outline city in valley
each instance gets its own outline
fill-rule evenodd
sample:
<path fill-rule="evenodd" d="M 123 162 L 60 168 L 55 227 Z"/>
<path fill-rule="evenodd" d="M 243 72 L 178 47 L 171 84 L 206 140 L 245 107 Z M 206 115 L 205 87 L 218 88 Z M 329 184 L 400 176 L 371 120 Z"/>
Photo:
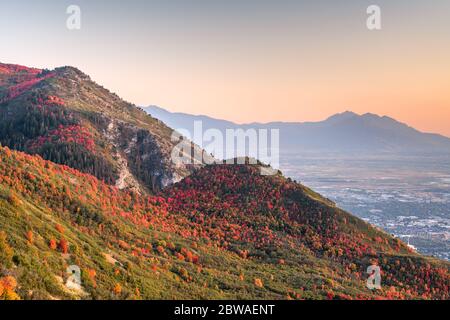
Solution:
<path fill-rule="evenodd" d="M 355 157 L 351 159 L 337 158 L 331 156 L 298 155 L 283 157 L 281 168 L 287 175 L 308 186 L 327 197 L 341 207 L 403 240 L 420 253 L 450 260 L 450 165 L 445 158 L 403 157 L 390 158 L 386 157 L 359 158 Z"/>

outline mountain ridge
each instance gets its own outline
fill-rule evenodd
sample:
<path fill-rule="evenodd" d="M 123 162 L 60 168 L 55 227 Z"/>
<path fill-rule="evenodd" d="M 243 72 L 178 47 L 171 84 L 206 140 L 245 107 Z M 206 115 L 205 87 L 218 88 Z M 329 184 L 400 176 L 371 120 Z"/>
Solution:
<path fill-rule="evenodd" d="M 450 138 L 437 134 L 421 132 L 388 116 L 381 116 L 370 113 L 361 115 L 348 111 L 331 116 L 320 122 L 281 122 L 237 124 L 230 121 L 217 119 L 205 116 L 196 116 L 183 113 L 173 113 L 159 107 L 151 106 L 143 110 L 164 121 L 173 128 L 185 128 L 193 131 L 193 121 L 202 120 L 204 129 L 215 128 L 223 131 L 228 128 L 233 129 L 241 128 L 246 129 L 253 128 L 276 129 L 280 129 L 280 152 L 334 152 L 340 154 L 351 152 L 361 152 L 369 154 L 384 153 L 400 154 L 405 153 L 415 154 L 419 153 L 444 154 L 450 153 Z"/>
<path fill-rule="evenodd" d="M 0 64 L 0 143 L 15 149 L 33 154 L 39 154 L 47 159 L 74 167 L 124 188 L 130 188 L 144 192 L 148 190 L 156 191 L 186 176 L 199 164 L 174 166 L 171 160 L 171 153 L 176 144 L 171 138 L 173 131 L 160 121 L 151 117 L 138 107 L 123 100 L 115 94 L 92 81 L 90 77 L 76 68 L 68 66 L 49 70 L 35 69 L 13 65 Z"/>
<path fill-rule="evenodd" d="M 152 110 L 156 114 L 163 114 L 163 113 L 175 115 L 180 115 L 190 117 L 197 117 L 214 121 L 222 122 L 234 125 L 235 126 L 265 125 L 278 124 L 299 125 L 304 124 L 313 124 L 329 122 L 331 120 L 335 119 L 339 121 L 344 119 L 353 118 L 369 118 L 386 119 L 411 128 L 420 133 L 429 135 L 433 135 L 442 137 L 446 139 L 450 139 L 450 138 L 442 134 L 430 132 L 421 131 L 413 127 L 390 116 L 384 115 L 379 115 L 374 113 L 368 112 L 360 114 L 352 111 L 348 110 L 328 116 L 326 119 L 317 121 L 281 121 L 259 122 L 255 121 L 253 122 L 237 123 L 232 121 L 201 114 L 193 114 L 185 112 L 173 112 L 159 106 L 155 105 L 151 105 L 146 107 L 141 107 L 142 109 L 151 114 Z"/>

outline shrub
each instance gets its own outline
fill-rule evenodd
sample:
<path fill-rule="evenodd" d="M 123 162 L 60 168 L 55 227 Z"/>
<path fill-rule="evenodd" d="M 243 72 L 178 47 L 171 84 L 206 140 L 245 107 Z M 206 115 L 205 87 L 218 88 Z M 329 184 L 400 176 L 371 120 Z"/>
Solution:
<path fill-rule="evenodd" d="M 257 278 L 255 278 L 254 281 L 255 286 L 260 287 L 258 288 L 262 288 L 264 285 L 263 286 L 263 281 L 261 279 Z"/>
<path fill-rule="evenodd" d="M 0 265 L 4 265 L 7 269 L 8 268 L 12 265 L 13 251 L 13 250 L 9 245 L 7 241 L 7 236 L 5 232 L 1 231 L 0 232 Z"/>

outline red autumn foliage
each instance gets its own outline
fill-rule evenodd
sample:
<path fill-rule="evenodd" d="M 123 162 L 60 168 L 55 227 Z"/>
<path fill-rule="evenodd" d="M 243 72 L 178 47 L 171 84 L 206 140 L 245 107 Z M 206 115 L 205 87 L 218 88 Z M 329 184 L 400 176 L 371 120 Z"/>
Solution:
<path fill-rule="evenodd" d="M 49 73 L 40 77 L 36 76 L 28 80 L 19 83 L 8 88 L 8 92 L 5 98 L 1 101 L 0 102 L 4 102 L 12 100 L 42 81 L 50 78 L 54 76 L 54 74 L 53 73 Z"/>
<path fill-rule="evenodd" d="M 260 288 L 264 287 L 263 282 L 261 279 L 257 278 L 255 278 L 254 281 L 255 286 L 260 287 Z"/>
<path fill-rule="evenodd" d="M 164 191 L 169 207 L 169 211 L 183 213 L 192 223 L 191 237 L 212 241 L 217 246 L 230 250 L 233 243 L 251 243 L 255 248 L 266 250 L 271 247 L 282 247 L 287 245 L 304 246 L 319 256 L 325 256 L 347 266 L 346 270 L 358 278 L 362 278 L 361 273 L 367 265 L 366 259 L 383 256 L 383 282 L 404 288 L 403 294 L 385 293 L 389 298 L 402 299 L 407 291 L 414 296 L 423 295 L 428 298 L 434 295 L 448 296 L 448 284 L 450 277 L 448 270 L 433 268 L 436 279 L 423 268 L 429 268 L 418 260 L 408 259 L 400 263 L 384 253 L 408 252 L 406 245 L 394 238 L 388 238 L 380 233 L 375 240 L 368 238 L 357 228 L 348 228 L 356 222 L 354 218 L 331 206 L 318 205 L 317 201 L 308 196 L 309 191 L 304 187 L 280 176 L 268 177 L 261 176 L 257 167 L 241 165 L 215 165 L 199 171 L 188 178 Z M 251 257 L 251 252 L 238 249 L 237 253 L 243 258 Z M 434 289 L 432 294 L 429 289 L 432 281 Z M 281 259 L 280 264 L 286 263 Z M 410 270 L 414 270 L 412 277 Z"/>
<path fill-rule="evenodd" d="M 88 276 L 91 281 L 92 281 L 92 285 L 95 287 L 97 286 L 96 277 L 97 274 L 95 270 L 93 269 L 88 269 Z"/>
<path fill-rule="evenodd" d="M 122 286 L 118 283 L 114 286 L 113 291 L 113 293 L 116 295 L 120 295 L 122 291 Z"/>
<path fill-rule="evenodd" d="M 177 253 L 175 254 L 177 259 L 183 261 L 185 260 L 184 254 L 183 256 L 181 253 Z"/>
<path fill-rule="evenodd" d="M 42 70 L 41 69 L 31 68 L 25 66 L 10 64 L 6 64 L 0 63 L 0 73 L 6 74 L 25 73 L 29 74 L 36 75 L 42 72 Z"/>
<path fill-rule="evenodd" d="M 355 279 L 365 280 L 365 268 L 370 259 L 376 258 L 383 270 L 383 284 L 395 287 L 395 291 L 380 292 L 380 296 L 398 299 L 407 297 L 434 298 L 449 298 L 448 286 L 450 278 L 448 270 L 425 263 L 419 256 L 405 256 L 396 254 L 397 248 L 407 255 L 404 244 L 374 231 L 370 239 L 355 226 L 355 219 L 336 208 L 319 203 L 308 196 L 308 190 L 280 176 L 262 177 L 257 168 L 246 166 L 211 166 L 194 173 L 190 178 L 171 187 L 159 195 L 140 196 L 128 191 L 121 191 L 89 175 L 68 167 L 54 164 L 39 157 L 11 151 L 7 148 L 0 147 L 0 183 L 25 199 L 32 196 L 35 203 L 52 208 L 56 212 L 70 212 L 74 218 L 79 217 L 81 204 L 94 208 L 99 215 L 111 221 L 118 219 L 132 223 L 137 228 L 151 228 L 158 231 L 176 234 L 184 238 L 189 242 L 201 244 L 200 249 L 177 248 L 170 239 L 159 239 L 151 244 L 128 238 L 125 246 L 118 244 L 116 250 L 132 250 L 137 256 L 164 255 L 164 259 L 182 257 L 187 262 L 198 263 L 198 254 L 192 250 L 199 250 L 205 245 L 239 254 L 246 251 L 246 259 L 264 259 L 268 263 L 279 264 L 279 256 L 270 257 L 272 248 L 303 248 L 317 257 L 325 257 L 342 265 L 343 270 Z M 103 228 L 102 224 L 86 227 L 73 220 L 69 222 L 81 231 L 101 235 Z M 57 245 L 62 252 L 68 253 L 68 243 L 62 239 Z M 268 253 L 267 257 L 254 255 L 255 251 Z M 384 241 L 373 241 L 376 236 L 381 236 Z M 322 292 L 327 292 L 329 288 L 321 288 Z M 56 227 L 61 234 L 65 231 Z M 67 184 L 69 180 L 77 183 Z M 246 248 L 238 247 L 244 243 Z M 274 206 L 270 210 L 268 204 Z M 335 298 L 340 298 L 337 292 Z"/>
<path fill-rule="evenodd" d="M 68 242 L 63 238 L 61 238 L 59 242 L 59 245 L 58 246 L 60 250 L 63 254 L 67 254 L 68 252 Z"/>
<path fill-rule="evenodd" d="M 160 246 L 158 246 L 157 249 L 157 251 L 161 254 L 165 252 L 165 251 L 164 247 Z"/>
<path fill-rule="evenodd" d="M 56 129 L 49 132 L 44 136 L 38 138 L 33 141 L 30 145 L 30 149 L 37 149 L 41 147 L 47 143 L 74 143 L 85 147 L 88 151 L 93 151 L 95 147 L 95 143 L 91 134 L 88 129 L 78 125 L 74 125 L 66 126 L 61 125 Z"/>
<path fill-rule="evenodd" d="M 56 223 L 55 228 L 60 234 L 64 234 L 64 228 L 59 224 L 57 224 Z"/>
<path fill-rule="evenodd" d="M 49 245 L 50 249 L 55 250 L 57 249 L 57 244 L 56 240 L 52 238 L 49 242 Z"/>
<path fill-rule="evenodd" d="M 42 104 L 47 105 L 51 105 L 64 106 L 65 104 L 65 103 L 64 99 L 60 98 L 61 97 L 53 96 L 49 95 L 45 100 L 41 99 L 37 100 Z"/>
<path fill-rule="evenodd" d="M 17 286 L 17 282 L 15 278 L 12 276 L 7 276 L 0 278 L 0 301 L 3 300 L 20 300 L 20 298 L 14 290 L 15 290 Z"/>
<path fill-rule="evenodd" d="M 32 231 L 31 230 L 27 232 L 26 237 L 29 243 L 29 244 L 33 244 L 34 240 L 34 236 Z"/>

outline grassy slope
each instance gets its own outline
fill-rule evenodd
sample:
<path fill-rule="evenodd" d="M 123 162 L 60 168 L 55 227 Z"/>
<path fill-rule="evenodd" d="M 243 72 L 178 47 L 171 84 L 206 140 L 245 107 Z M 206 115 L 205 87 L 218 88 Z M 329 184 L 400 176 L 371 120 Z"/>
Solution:
<path fill-rule="evenodd" d="M 360 270 L 348 272 L 346 261 L 331 258 L 309 246 L 308 241 L 276 230 L 276 248 L 270 241 L 261 247 L 255 239 L 229 238 L 226 232 L 234 218 L 222 219 L 216 216 L 217 212 L 210 212 L 211 220 L 201 223 L 185 212 L 190 206 L 180 198 L 175 204 L 171 192 L 199 188 L 192 183 L 206 174 L 213 183 L 219 177 L 214 174 L 214 166 L 200 171 L 192 180 L 182 182 L 168 191 L 167 199 L 155 196 L 146 198 L 118 190 L 102 183 L 95 178 L 72 169 L 45 161 L 40 158 L 0 148 L 0 231 L 6 232 L 9 245 L 14 249 L 13 266 L 0 265 L 0 276 L 10 274 L 17 278 L 19 285 L 18 293 L 23 298 L 67 299 L 80 298 L 108 299 L 123 298 L 163 299 L 180 298 L 196 299 L 200 298 L 215 299 L 229 298 L 244 299 L 324 298 L 328 296 L 370 298 L 376 297 L 365 287 L 365 277 Z M 443 275 L 432 281 L 448 282 L 448 265 L 392 248 L 390 244 L 385 246 L 397 260 L 411 259 L 417 267 L 424 263 L 430 264 L 432 272 L 443 266 Z M 67 277 L 65 270 L 71 264 L 78 264 L 82 270 L 83 286 L 87 296 L 79 292 L 69 292 L 57 277 Z M 70 244 L 68 254 L 63 254 L 60 249 L 52 249 L 49 245 L 51 239 L 58 241 L 64 237 Z M 244 172 L 234 174 L 248 182 L 257 177 Z M 345 226 L 353 233 L 362 221 L 355 219 L 355 223 L 350 222 Z M 375 235 L 381 233 L 362 223 L 364 235 L 368 229 Z M 32 244 L 26 237 L 30 230 L 33 235 Z M 276 177 L 267 180 L 269 184 L 279 185 L 271 179 L 285 179 Z M 209 209 L 200 207 L 205 205 L 199 200 L 200 210 L 206 213 Z M 258 286 L 254 279 L 261 279 L 263 287 Z M 386 290 L 380 293 L 385 296 L 393 295 Z M 218 202 L 224 195 L 217 191 Z M 119 283 L 122 290 L 113 292 Z M 348 213 L 336 212 L 349 218 Z M 249 250 L 248 257 L 241 253 Z M 95 277 L 89 276 L 95 270 Z"/>

